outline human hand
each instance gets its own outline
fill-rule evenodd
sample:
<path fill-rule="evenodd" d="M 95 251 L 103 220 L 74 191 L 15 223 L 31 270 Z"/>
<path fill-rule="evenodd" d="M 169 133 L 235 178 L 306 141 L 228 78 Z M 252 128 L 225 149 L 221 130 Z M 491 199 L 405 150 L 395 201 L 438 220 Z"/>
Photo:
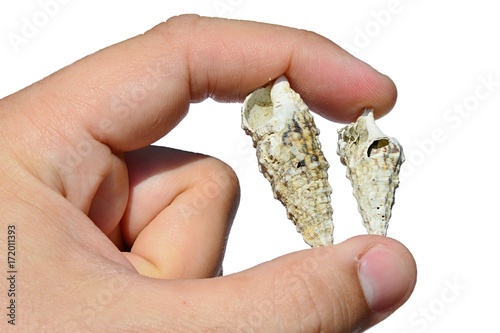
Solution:
<path fill-rule="evenodd" d="M 396 90 L 391 80 L 354 58 L 331 42 L 313 33 L 257 23 L 182 16 L 171 19 L 146 33 L 91 55 L 27 88 L 0 101 L 0 214 L 3 233 L 9 224 L 15 226 L 18 274 L 16 278 L 18 314 L 15 327 L 2 321 L 8 331 L 17 328 L 24 332 L 192 332 L 360 332 L 384 319 L 406 301 L 413 289 L 416 279 L 415 263 L 407 249 L 397 241 L 379 236 L 359 236 L 334 246 L 312 249 L 290 254 L 237 274 L 219 278 L 225 243 L 239 200 L 238 181 L 231 168 L 211 157 L 149 145 L 169 132 L 185 116 L 190 103 L 209 97 L 222 101 L 240 101 L 250 92 L 282 74 L 286 75 L 294 88 L 315 111 L 332 120 L 353 121 L 366 106 L 374 107 L 379 116 L 389 111 L 395 103 Z M 7 249 L 6 236 L 0 236 L 0 248 Z M 8 289 L 6 279 L 1 279 L 1 292 Z"/>

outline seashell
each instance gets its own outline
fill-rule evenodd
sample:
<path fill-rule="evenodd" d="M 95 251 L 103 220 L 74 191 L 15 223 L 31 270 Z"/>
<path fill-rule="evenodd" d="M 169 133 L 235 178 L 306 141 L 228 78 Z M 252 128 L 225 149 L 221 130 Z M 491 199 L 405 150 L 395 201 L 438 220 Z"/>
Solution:
<path fill-rule="evenodd" d="M 319 131 L 316 127 L 312 116 L 307 106 L 296 92 L 291 89 L 286 77 L 281 76 L 275 82 L 253 92 L 245 99 L 242 109 L 242 127 L 253 140 L 253 144 L 257 151 L 257 157 L 260 171 L 270 183 L 275 197 L 286 207 L 288 217 L 296 226 L 297 231 L 301 233 L 305 242 L 312 247 L 331 245 L 333 241 L 333 227 L 332 216 L 333 212 L 330 196 L 332 191 L 328 181 L 327 170 L 329 166 L 321 150 L 321 146 L 318 139 Z"/>
<path fill-rule="evenodd" d="M 404 160 L 403 148 L 396 139 L 387 136 L 376 126 L 372 109 L 366 109 L 356 122 L 346 126 L 338 131 L 339 136 L 337 153 L 341 158 L 341 162 L 347 166 L 347 178 L 351 181 L 353 188 L 353 193 L 358 203 L 358 209 L 363 218 L 363 223 L 369 234 L 386 235 L 389 221 L 391 217 L 395 191 L 399 184 L 399 169 Z"/>

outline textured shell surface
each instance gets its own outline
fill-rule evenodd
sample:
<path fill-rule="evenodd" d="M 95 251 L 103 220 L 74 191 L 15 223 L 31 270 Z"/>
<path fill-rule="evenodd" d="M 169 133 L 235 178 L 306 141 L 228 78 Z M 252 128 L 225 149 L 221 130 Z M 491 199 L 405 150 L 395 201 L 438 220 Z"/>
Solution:
<path fill-rule="evenodd" d="M 369 234 L 386 235 L 389 221 L 391 217 L 395 191 L 399 184 L 399 172 L 401 165 L 404 161 L 403 149 L 396 139 L 389 137 L 382 133 L 375 123 L 372 109 L 367 109 L 355 122 L 337 131 L 339 135 L 337 152 L 342 162 L 347 168 L 346 176 L 351 181 L 353 188 L 353 193 L 358 203 L 358 209 L 363 218 L 363 223 Z"/>
<path fill-rule="evenodd" d="M 333 241 L 333 227 L 332 216 L 333 212 L 330 196 L 332 192 L 328 179 L 327 172 L 329 165 L 323 154 L 318 137 L 319 133 L 309 109 L 296 92 L 292 90 L 286 77 L 282 76 L 272 83 L 251 93 L 244 101 L 242 109 L 242 127 L 248 135 L 252 136 L 253 144 L 257 151 L 257 157 L 260 171 L 270 183 L 273 191 L 274 197 L 280 201 L 286 208 L 288 218 L 293 221 L 298 232 L 302 234 L 304 241 L 312 247 L 331 245 Z"/>

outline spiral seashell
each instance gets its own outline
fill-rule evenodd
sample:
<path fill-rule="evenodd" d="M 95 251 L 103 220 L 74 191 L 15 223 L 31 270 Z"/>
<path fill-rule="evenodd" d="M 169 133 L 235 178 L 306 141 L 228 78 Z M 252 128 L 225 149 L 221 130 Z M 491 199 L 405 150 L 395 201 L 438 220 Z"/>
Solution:
<path fill-rule="evenodd" d="M 253 92 L 245 99 L 242 109 L 242 127 L 253 140 L 253 144 L 257 151 L 257 157 L 260 171 L 271 184 L 274 196 L 286 207 L 287 215 L 296 226 L 297 231 L 301 233 L 306 243 L 313 247 L 331 245 L 333 241 L 333 225 L 332 218 L 333 210 L 330 202 L 331 188 L 328 181 L 327 170 L 329 166 L 321 150 L 321 146 L 318 140 L 319 131 L 316 127 L 312 116 L 307 106 L 296 92 L 291 89 L 286 77 L 282 76 L 274 82 Z"/>
<path fill-rule="evenodd" d="M 396 139 L 387 136 L 376 126 L 372 109 L 366 109 L 356 122 L 337 131 L 339 136 L 337 153 L 341 158 L 341 162 L 347 166 L 347 178 L 351 181 L 353 188 L 353 193 L 358 203 L 358 209 L 363 219 L 363 223 L 369 234 L 386 235 L 389 221 L 391 217 L 395 191 L 399 184 L 399 169 L 404 160 L 403 148 Z"/>

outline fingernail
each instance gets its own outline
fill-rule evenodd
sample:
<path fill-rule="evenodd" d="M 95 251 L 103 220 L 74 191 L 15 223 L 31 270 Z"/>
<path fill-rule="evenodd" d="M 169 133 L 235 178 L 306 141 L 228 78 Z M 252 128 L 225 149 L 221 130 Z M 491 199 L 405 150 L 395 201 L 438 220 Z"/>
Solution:
<path fill-rule="evenodd" d="M 409 287 L 410 272 L 403 260 L 394 252 L 382 246 L 375 246 L 367 251 L 359 260 L 358 271 L 358 275 L 363 292 L 367 303 L 373 312 L 381 312 L 401 303 L 407 292 Z"/>

